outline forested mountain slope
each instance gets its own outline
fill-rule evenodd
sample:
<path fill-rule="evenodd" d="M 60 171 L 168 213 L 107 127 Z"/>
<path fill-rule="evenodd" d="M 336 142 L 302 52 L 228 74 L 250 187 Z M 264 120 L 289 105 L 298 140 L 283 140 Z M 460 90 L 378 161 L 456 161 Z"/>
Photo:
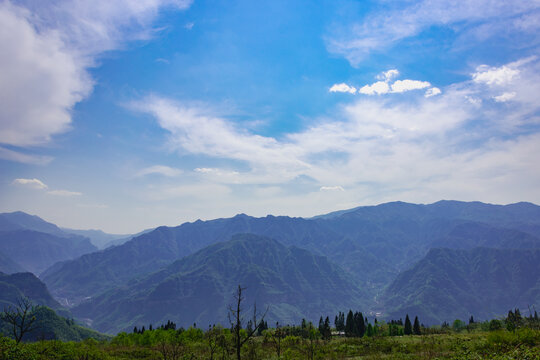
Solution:
<path fill-rule="evenodd" d="M 504 315 L 511 309 L 517 308 L 526 309 L 530 306 L 540 308 L 540 250 L 478 248 L 465 250 L 464 249 L 431 249 L 428 254 L 412 268 L 400 274 L 388 288 L 383 296 L 386 311 L 385 315 L 391 318 L 401 318 L 407 313 L 413 316 L 417 315 L 426 324 L 438 324 L 444 321 L 450 322 L 456 319 L 466 320 L 472 315 L 477 319 L 488 319 Z"/>
<path fill-rule="evenodd" d="M 186 327 L 194 323 L 204 327 L 219 322 L 225 326 L 229 325 L 227 320 L 228 306 L 234 303 L 233 295 L 238 285 L 246 288 L 243 306 L 246 319 L 251 318 L 253 303 L 262 312 L 268 307 L 267 322 L 272 323 L 278 320 L 283 323 L 299 323 L 303 317 L 316 321 L 320 315 L 333 315 L 343 308 L 365 308 L 361 300 L 367 297 L 350 277 L 326 258 L 295 247 L 287 247 L 274 240 L 249 234 L 241 234 L 228 241 L 212 245 L 173 263 L 162 270 L 136 281 L 131 281 L 128 285 L 108 292 L 73 309 L 78 318 L 90 318 L 95 329 L 112 333 L 122 330 L 130 330 L 136 325 L 165 323 L 168 319 Z"/>

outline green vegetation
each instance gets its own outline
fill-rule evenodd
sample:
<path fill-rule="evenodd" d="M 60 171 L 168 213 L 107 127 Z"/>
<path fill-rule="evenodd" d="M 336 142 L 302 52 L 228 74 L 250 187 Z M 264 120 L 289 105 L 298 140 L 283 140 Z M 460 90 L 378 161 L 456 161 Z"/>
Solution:
<path fill-rule="evenodd" d="M 385 313 L 392 317 L 396 317 L 403 313 L 416 314 L 427 324 L 436 324 L 458 318 L 467 319 L 472 314 L 483 320 L 503 315 L 504 310 L 515 306 L 526 309 L 530 305 L 540 305 L 540 250 L 475 248 L 466 250 L 460 249 L 433 249 L 420 261 L 410 269 L 401 273 L 383 294 Z"/>
<path fill-rule="evenodd" d="M 27 328 L 22 335 L 20 329 L 22 327 L 20 318 L 10 319 L 4 316 L 10 312 L 1 313 L 0 322 L 0 333 L 6 336 L 15 337 L 20 335 L 23 341 L 54 340 L 69 341 L 79 341 L 90 338 L 101 340 L 110 338 L 109 336 L 101 334 L 93 330 L 84 327 L 78 324 L 72 319 L 62 317 L 58 315 L 50 308 L 43 306 L 36 306 L 28 309 L 26 324 Z M 13 336 L 13 322 L 17 324 L 16 332 L 16 336 Z M 11 314 L 17 315 L 16 311 L 11 310 Z"/>
<path fill-rule="evenodd" d="M 483 359 L 540 359 L 540 321 L 534 316 L 523 318 L 514 310 L 506 319 L 487 321 L 481 323 L 471 322 L 466 326 L 462 320 L 451 326 L 421 327 L 421 335 L 403 335 L 404 325 L 400 325 L 400 321 L 367 323 L 372 330 L 360 336 L 353 333 L 350 337 L 335 335 L 327 340 L 313 324 L 303 321 L 301 325 L 269 328 L 248 340 L 248 329 L 241 329 L 240 336 L 246 340 L 239 353 L 242 359 Z M 218 326 L 211 327 L 205 331 L 193 327 L 176 329 L 175 323 L 169 322 L 152 330 L 135 329 L 132 333 L 121 333 L 109 340 L 86 339 L 80 342 L 64 342 L 56 340 L 17 344 L 14 340 L 0 336 L 0 360 L 99 359 L 161 359 L 168 360 L 191 359 L 236 359 L 234 331 Z M 502 325 L 500 329 L 491 330 L 494 321 Z"/>

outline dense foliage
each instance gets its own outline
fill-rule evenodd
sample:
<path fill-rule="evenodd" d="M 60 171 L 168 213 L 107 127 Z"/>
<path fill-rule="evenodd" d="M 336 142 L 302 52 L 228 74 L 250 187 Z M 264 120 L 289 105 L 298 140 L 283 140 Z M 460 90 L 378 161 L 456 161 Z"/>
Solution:
<path fill-rule="evenodd" d="M 334 336 L 326 338 L 310 323 L 303 322 L 301 326 L 278 326 L 264 330 L 260 335 L 251 339 L 241 348 L 241 358 L 246 359 L 431 359 L 538 359 L 540 355 L 540 323 L 537 317 L 524 318 L 513 310 L 506 319 L 478 323 L 472 322 L 467 325 L 458 319 L 452 326 L 447 325 L 421 329 L 421 335 L 403 335 L 403 321 L 367 323 L 373 329 L 362 336 L 352 334 L 348 337 L 340 336 L 333 328 Z M 44 341 L 17 344 L 7 337 L 0 337 L 0 360 L 99 359 L 165 359 L 169 360 L 188 359 L 236 359 L 232 331 L 218 326 L 205 330 L 191 327 L 186 330 L 182 328 L 177 329 L 174 323 L 169 322 L 152 330 L 134 329 L 133 333 L 121 333 L 110 340 L 100 340 L 89 339 L 79 342 Z M 244 328 L 241 334 L 247 334 Z"/>

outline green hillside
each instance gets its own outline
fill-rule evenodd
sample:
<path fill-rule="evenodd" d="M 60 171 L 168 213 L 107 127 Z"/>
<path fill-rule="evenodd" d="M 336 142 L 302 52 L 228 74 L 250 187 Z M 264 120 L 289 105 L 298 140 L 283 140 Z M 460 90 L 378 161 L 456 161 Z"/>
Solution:
<path fill-rule="evenodd" d="M 411 269 L 404 272 L 389 286 L 384 295 L 385 315 L 390 318 L 401 318 L 407 313 L 417 315 L 427 324 L 439 324 L 444 321 L 452 321 L 456 319 L 467 319 L 472 315 L 477 319 L 486 319 L 505 315 L 509 309 L 520 308 L 528 315 L 527 307 L 540 308 L 540 250 L 527 250 L 476 248 L 468 250 L 444 249 L 433 249 Z"/>

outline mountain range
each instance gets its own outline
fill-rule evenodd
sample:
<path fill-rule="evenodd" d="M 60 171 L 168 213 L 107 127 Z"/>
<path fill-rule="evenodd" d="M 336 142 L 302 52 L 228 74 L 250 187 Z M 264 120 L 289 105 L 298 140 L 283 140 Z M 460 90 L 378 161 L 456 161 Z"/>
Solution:
<path fill-rule="evenodd" d="M 57 262 L 43 272 L 41 277 L 55 298 L 72 308 L 73 313 L 102 331 L 113 332 L 138 324 L 163 322 L 172 318 L 181 325 L 196 322 L 203 325 L 226 321 L 226 305 L 231 303 L 231 297 L 237 285 L 247 286 L 260 308 L 270 304 L 268 318 L 297 323 L 304 317 L 316 321 L 320 315 L 332 315 L 332 311 L 355 309 L 387 319 L 418 315 L 426 325 L 472 316 L 480 319 L 504 314 L 514 306 L 540 305 L 535 282 L 521 282 L 521 287 L 509 288 L 519 277 L 537 273 L 540 264 L 528 261 L 540 247 L 540 207 L 529 203 L 494 205 L 476 202 L 441 201 L 427 205 L 396 202 L 344 210 L 307 219 L 282 216 L 253 217 L 242 214 L 229 218 L 185 223 L 175 227 L 162 227 L 134 236 L 123 244 Z M 279 254 L 279 258 L 293 259 L 297 256 L 311 261 L 293 260 L 317 275 L 301 292 L 295 292 L 294 275 L 302 269 L 287 270 L 281 262 L 263 258 L 265 253 Z M 481 288 L 482 293 L 475 293 L 476 303 L 456 290 L 461 283 L 464 289 Z M 342 284 L 340 295 L 329 304 L 322 300 L 335 291 L 335 284 Z M 507 289 L 518 291 L 524 296 L 517 298 L 501 298 L 500 293 Z M 491 301 L 483 308 L 477 305 L 491 297 L 502 301 Z M 324 279 L 322 288 L 312 283 L 318 278 Z M 504 276 L 503 280 L 496 282 L 493 274 Z M 501 254 L 511 254 L 505 263 Z M 490 281 L 489 287 L 479 286 Z M 454 310 L 447 311 L 450 303 Z M 303 296 L 305 292 L 313 302 Z"/>

